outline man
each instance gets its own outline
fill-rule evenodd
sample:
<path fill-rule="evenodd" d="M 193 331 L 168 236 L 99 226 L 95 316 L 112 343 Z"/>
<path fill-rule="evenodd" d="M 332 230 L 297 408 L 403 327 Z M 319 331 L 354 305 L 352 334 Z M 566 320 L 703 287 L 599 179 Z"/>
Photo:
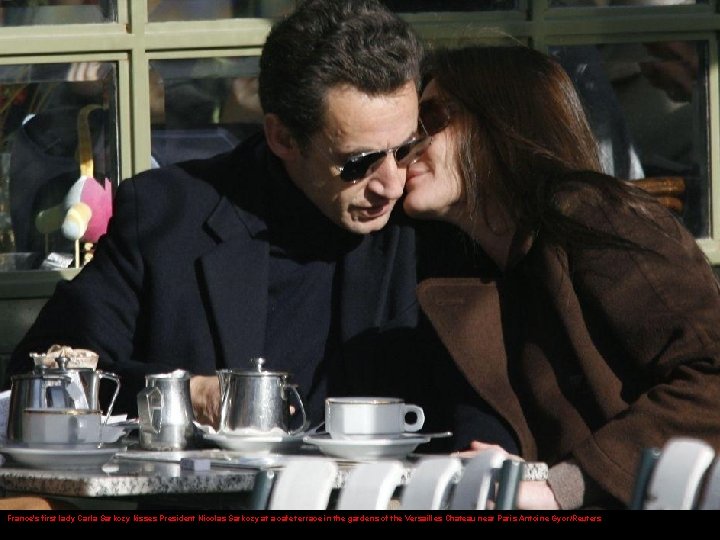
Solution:
<path fill-rule="evenodd" d="M 264 136 L 251 137 L 230 153 L 146 172 L 121 183 L 116 195 L 114 217 L 92 260 L 74 280 L 60 285 L 12 356 L 9 374 L 30 371 L 29 352 L 46 350 L 54 342 L 98 351 L 101 368 L 119 374 L 123 385 L 115 410 L 135 414 L 137 393 L 144 384 L 144 375 L 181 368 L 192 372 L 191 395 L 196 418 L 205 423 L 217 422 L 219 397 L 217 368 L 249 368 L 250 357 L 265 356 L 267 370 L 288 372 L 301 391 L 312 422 L 321 420 L 324 397 L 329 393 L 384 391 L 377 383 L 393 382 L 386 359 L 399 360 L 389 347 L 416 323 L 414 235 L 394 210 L 405 184 L 405 168 L 428 141 L 416 130 L 421 46 L 407 24 L 374 0 L 308 0 L 271 30 L 261 56 L 259 90 L 264 113 Z"/>

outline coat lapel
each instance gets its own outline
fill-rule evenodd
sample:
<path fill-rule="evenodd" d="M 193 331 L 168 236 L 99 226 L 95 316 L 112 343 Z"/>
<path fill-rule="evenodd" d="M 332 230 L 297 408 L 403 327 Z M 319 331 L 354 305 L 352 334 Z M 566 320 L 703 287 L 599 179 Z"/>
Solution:
<path fill-rule="evenodd" d="M 523 457 L 530 459 L 536 455 L 537 450 L 524 416 L 521 406 L 509 381 L 506 350 L 504 340 L 499 292 L 495 282 L 484 282 L 478 278 L 436 278 L 423 281 L 418 287 L 418 298 L 423 309 L 432 323 L 440 338 L 467 379 L 480 396 L 508 421 L 518 435 Z"/>
<path fill-rule="evenodd" d="M 267 302 L 269 247 L 261 232 L 265 231 L 266 225 L 260 218 L 235 206 L 224 197 L 207 222 L 207 227 L 221 240 L 218 246 L 199 259 L 209 298 L 210 318 L 215 324 L 218 338 L 217 349 L 224 367 L 247 367 L 247 359 L 263 355 L 267 314 Z"/>
<path fill-rule="evenodd" d="M 390 276 L 387 267 L 394 258 L 392 254 L 397 250 L 398 230 L 394 228 L 390 235 L 365 235 L 359 246 L 346 255 L 342 263 L 341 312 L 341 329 L 342 341 L 346 342 L 371 328 L 378 328 L 382 322 L 383 305 L 382 299 L 386 299 Z"/>

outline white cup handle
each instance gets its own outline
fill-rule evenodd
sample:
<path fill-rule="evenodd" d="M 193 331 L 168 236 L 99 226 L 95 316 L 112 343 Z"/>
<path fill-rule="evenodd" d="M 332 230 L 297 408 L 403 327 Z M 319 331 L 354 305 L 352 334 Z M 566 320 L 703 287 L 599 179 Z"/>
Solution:
<path fill-rule="evenodd" d="M 408 413 L 413 413 L 416 415 L 416 419 L 414 423 L 408 423 L 406 420 L 404 423 L 404 427 L 405 431 L 411 432 L 415 432 L 419 430 L 423 427 L 425 419 L 424 412 L 422 408 L 416 405 L 412 404 L 405 404 L 404 409 L 404 413 L 405 417 Z"/>

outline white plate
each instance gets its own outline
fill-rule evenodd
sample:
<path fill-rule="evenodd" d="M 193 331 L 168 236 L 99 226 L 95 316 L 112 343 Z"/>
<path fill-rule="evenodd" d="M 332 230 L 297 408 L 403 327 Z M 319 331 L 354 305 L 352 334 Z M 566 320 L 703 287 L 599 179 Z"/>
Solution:
<path fill-rule="evenodd" d="M 124 446 L 108 445 L 98 448 L 93 445 L 82 445 L 72 446 L 50 445 L 43 447 L 20 445 L 7 445 L 0 448 L 0 452 L 12 461 L 6 465 L 15 464 L 31 468 L 48 470 L 57 469 L 79 469 L 100 468 L 112 458 L 117 452 L 124 450 Z"/>
<path fill-rule="evenodd" d="M 258 435 L 245 436 L 241 435 L 230 435 L 214 433 L 203 433 L 203 438 L 217 445 L 223 449 L 255 454 L 280 453 L 290 452 L 299 448 L 302 444 L 305 433 L 294 435 L 283 434 L 262 436 Z"/>
<path fill-rule="evenodd" d="M 326 455 L 351 460 L 362 460 L 384 458 L 403 458 L 413 451 L 421 444 L 429 442 L 431 437 L 419 435 L 413 436 L 405 436 L 394 438 L 351 440 L 332 439 L 328 434 L 310 435 L 304 438 L 305 442 L 315 446 Z"/>

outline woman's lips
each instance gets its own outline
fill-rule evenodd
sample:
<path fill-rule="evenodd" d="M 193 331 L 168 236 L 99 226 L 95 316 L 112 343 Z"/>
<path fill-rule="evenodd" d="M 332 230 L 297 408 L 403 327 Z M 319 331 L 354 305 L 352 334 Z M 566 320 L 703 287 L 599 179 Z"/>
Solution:
<path fill-rule="evenodd" d="M 417 179 L 423 176 L 423 173 L 419 172 L 418 173 L 412 174 L 408 173 L 406 180 L 405 191 L 412 187 L 413 184 L 415 183 Z"/>

